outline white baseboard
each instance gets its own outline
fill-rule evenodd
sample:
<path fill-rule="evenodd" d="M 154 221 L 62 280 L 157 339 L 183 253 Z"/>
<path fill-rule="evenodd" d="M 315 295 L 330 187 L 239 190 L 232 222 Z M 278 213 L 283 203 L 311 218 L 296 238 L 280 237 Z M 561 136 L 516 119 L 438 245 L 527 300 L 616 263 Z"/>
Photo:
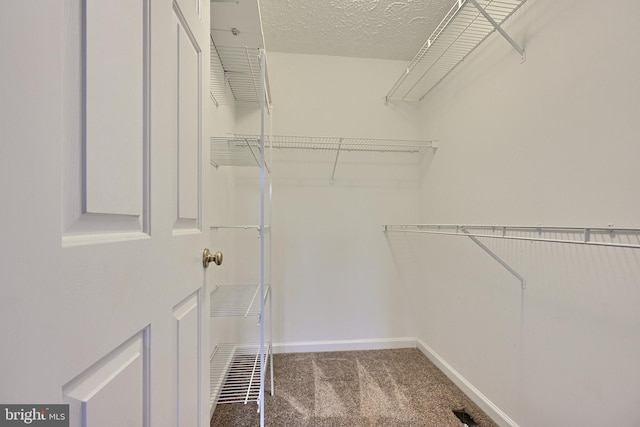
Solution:
<path fill-rule="evenodd" d="M 416 340 L 418 349 L 428 358 L 451 380 L 475 403 L 491 418 L 501 426 L 510 427 L 519 427 L 519 425 L 509 417 L 481 392 L 475 387 L 430 347 L 420 340 Z"/>
<path fill-rule="evenodd" d="M 417 344 L 416 338 L 406 337 L 400 338 L 369 339 L 347 340 L 317 341 L 300 342 L 274 343 L 272 349 L 274 354 L 283 353 L 318 352 L 337 351 L 371 350 L 405 348 L 416 348 Z"/>

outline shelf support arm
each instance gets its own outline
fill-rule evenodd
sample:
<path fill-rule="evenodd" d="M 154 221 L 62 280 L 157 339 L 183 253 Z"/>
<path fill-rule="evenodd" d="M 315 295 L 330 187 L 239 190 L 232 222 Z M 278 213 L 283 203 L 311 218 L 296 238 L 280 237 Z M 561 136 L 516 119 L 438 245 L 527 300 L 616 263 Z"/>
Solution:
<path fill-rule="evenodd" d="M 512 268 L 496 254 L 474 236 L 469 233 L 465 228 L 461 228 L 461 231 L 482 249 L 487 253 L 495 260 L 519 280 L 521 283 L 522 290 L 526 288 L 526 287 L 524 278 Z"/>
<path fill-rule="evenodd" d="M 473 4 L 489 23 L 491 23 L 493 26 L 511 45 L 521 56 L 524 62 L 526 57 L 524 49 L 521 48 L 502 28 L 478 3 L 477 0 L 467 0 Z"/>
<path fill-rule="evenodd" d="M 261 166 L 261 162 L 264 161 L 264 156 L 261 157 L 257 156 L 253 148 L 252 148 L 250 140 L 247 138 L 243 138 L 244 141 L 251 152 L 256 162 L 259 167 Z M 270 171 L 268 166 L 265 161 L 265 169 L 266 167 L 268 173 L 270 173 Z M 262 152 L 260 149 L 260 138 L 258 141 L 258 147 L 257 147 L 260 152 Z"/>
<path fill-rule="evenodd" d="M 256 84 L 256 77 L 255 79 L 256 74 L 253 69 L 253 67 L 251 63 L 251 60 L 247 46 L 244 47 L 246 59 L 249 66 L 249 68 L 253 81 L 253 85 L 256 96 L 257 99 L 260 100 L 260 96 L 257 85 Z M 260 62 L 261 58 L 259 58 Z"/>
<path fill-rule="evenodd" d="M 331 184 L 333 184 L 334 180 L 335 173 L 339 156 L 342 144 L 343 139 L 341 138 L 340 137 L 339 141 L 334 162 L 332 174 L 331 179 Z"/>

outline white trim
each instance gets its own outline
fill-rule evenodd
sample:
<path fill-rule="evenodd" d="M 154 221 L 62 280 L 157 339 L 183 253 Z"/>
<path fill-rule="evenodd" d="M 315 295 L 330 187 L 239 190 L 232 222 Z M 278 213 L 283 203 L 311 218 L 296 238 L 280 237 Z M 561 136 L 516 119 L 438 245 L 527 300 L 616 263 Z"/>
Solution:
<path fill-rule="evenodd" d="M 85 245 L 100 244 L 121 242 L 151 239 L 150 235 L 144 232 L 130 232 L 112 233 L 106 232 L 104 233 L 70 235 L 63 235 L 62 240 L 62 247 L 84 246 Z"/>
<path fill-rule="evenodd" d="M 491 418 L 501 426 L 514 427 L 520 426 L 501 410 L 486 396 L 475 387 L 438 354 L 421 340 L 416 340 L 417 348 L 428 358 L 475 403 Z"/>
<path fill-rule="evenodd" d="M 347 340 L 317 341 L 278 343 L 273 343 L 273 353 L 289 353 L 312 352 L 342 351 L 365 350 L 387 349 L 406 348 L 416 348 L 417 344 L 416 338 L 410 337 L 404 337 L 400 338 L 365 339 Z"/>

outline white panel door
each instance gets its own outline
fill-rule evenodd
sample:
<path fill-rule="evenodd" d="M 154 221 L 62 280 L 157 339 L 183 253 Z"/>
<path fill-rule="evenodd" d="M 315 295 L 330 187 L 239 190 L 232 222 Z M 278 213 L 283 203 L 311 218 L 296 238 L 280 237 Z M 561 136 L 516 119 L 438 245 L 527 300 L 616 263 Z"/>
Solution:
<path fill-rule="evenodd" d="M 0 404 L 70 404 L 70 426 L 208 426 L 209 420 L 206 274 L 201 258 L 209 238 L 205 218 L 208 146 L 205 79 L 209 74 L 209 1 L 200 0 L 10 0 L 2 3 L 0 30 Z"/>

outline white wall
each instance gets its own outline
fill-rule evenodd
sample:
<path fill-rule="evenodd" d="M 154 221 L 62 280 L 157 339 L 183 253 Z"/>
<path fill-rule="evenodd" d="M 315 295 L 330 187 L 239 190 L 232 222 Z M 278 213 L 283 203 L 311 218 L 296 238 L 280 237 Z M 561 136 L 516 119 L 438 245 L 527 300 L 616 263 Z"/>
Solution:
<path fill-rule="evenodd" d="M 630 1 L 529 0 L 505 27 L 517 41 L 524 44 L 528 58 L 524 64 L 506 42 L 494 34 L 421 103 L 424 135 L 441 140 L 441 146 L 424 180 L 420 198 L 422 223 L 583 225 L 640 227 L 638 188 L 640 85 L 640 60 L 638 51 L 640 4 Z M 640 311 L 640 250 L 541 243 L 490 240 L 485 243 L 527 279 L 527 288 L 521 291 L 519 282 L 471 241 L 460 236 L 390 236 L 392 252 L 404 256 L 397 264 L 406 282 L 415 285 L 411 300 L 418 320 L 418 336 L 520 426 L 625 425 L 631 423 L 640 404 Z"/>
<path fill-rule="evenodd" d="M 297 185 L 280 184 L 275 191 L 274 204 L 273 249 L 275 294 L 275 341 L 279 343 L 397 338 L 416 335 L 406 309 L 406 293 L 397 277 L 381 224 L 414 219 L 417 208 L 414 190 L 402 190 L 331 186 L 308 187 L 304 183 Z"/>
<path fill-rule="evenodd" d="M 417 124 L 419 106 L 410 104 L 396 105 L 384 105 L 384 98 L 388 90 L 406 66 L 405 62 L 315 55 L 289 54 L 269 51 L 267 59 L 273 103 L 273 133 L 279 135 L 324 136 L 415 139 L 420 137 L 420 130 Z M 242 133 L 255 133 L 259 131 L 259 121 L 255 109 L 243 110 L 239 109 L 237 115 L 237 132 Z"/>
<path fill-rule="evenodd" d="M 527 60 L 524 64 L 506 42 L 494 34 L 420 104 L 383 104 L 384 95 L 404 65 L 391 61 L 269 53 L 269 69 L 274 101 L 273 134 L 290 135 L 438 139 L 442 143 L 419 187 L 384 185 L 379 173 L 355 164 L 348 164 L 349 178 L 330 183 L 326 163 L 304 158 L 274 163 L 273 262 L 275 342 L 289 342 L 417 336 L 519 426 L 627 425 L 640 401 L 640 316 L 635 306 L 640 299 L 640 255 L 638 250 L 496 240 L 484 242 L 528 280 L 524 291 L 516 279 L 472 242 L 461 237 L 382 234 L 380 224 L 424 222 L 615 226 L 638 226 L 637 171 L 640 99 L 640 64 L 634 47 L 640 33 L 633 19 L 640 14 L 640 5 L 627 1 L 604 2 L 529 0 L 505 27 L 527 50 Z M 257 190 L 246 182 L 251 172 L 232 173 L 228 182 L 234 186 L 230 221 L 252 222 Z M 234 132 L 257 133 L 259 122 L 255 110 L 237 110 Z"/>
<path fill-rule="evenodd" d="M 362 163 L 356 159 L 338 164 L 334 184 L 331 179 L 333 153 L 328 157 L 306 154 L 286 159 L 276 152 L 273 168 L 273 222 L 274 342 L 281 343 L 395 338 L 416 335 L 406 309 L 405 292 L 401 289 L 381 225 L 385 223 L 414 221 L 418 219 L 418 180 L 385 181 L 385 177 L 396 177 L 401 168 L 390 169 Z M 268 57 L 269 75 L 274 102 L 273 133 L 279 135 L 326 136 L 384 138 L 418 138 L 418 105 L 384 106 L 384 95 L 405 64 L 399 62 L 309 55 L 296 55 L 271 52 Z M 237 132 L 256 133 L 259 123 L 255 112 L 238 110 Z M 256 194 L 239 188 L 238 197 L 249 202 Z M 287 351 L 302 347 L 287 347 Z"/>

